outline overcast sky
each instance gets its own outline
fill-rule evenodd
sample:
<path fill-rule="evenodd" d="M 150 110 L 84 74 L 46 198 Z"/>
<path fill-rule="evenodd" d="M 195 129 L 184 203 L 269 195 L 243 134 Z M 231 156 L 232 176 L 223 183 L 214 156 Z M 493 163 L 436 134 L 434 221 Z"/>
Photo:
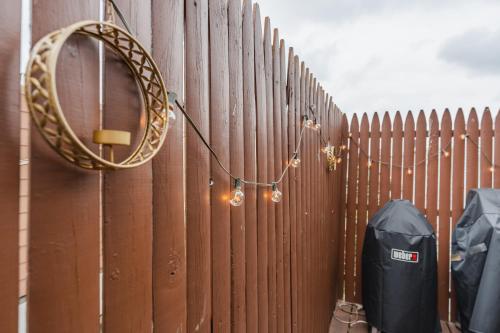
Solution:
<path fill-rule="evenodd" d="M 273 27 L 279 28 L 280 34 L 310 68 L 343 111 L 349 114 L 378 111 L 437 110 L 441 111 L 446 107 L 453 111 L 460 107 L 468 110 L 473 106 L 479 109 L 489 106 L 495 113 L 500 107 L 500 0 L 268 0 L 259 1 L 262 16 L 270 16 Z"/>

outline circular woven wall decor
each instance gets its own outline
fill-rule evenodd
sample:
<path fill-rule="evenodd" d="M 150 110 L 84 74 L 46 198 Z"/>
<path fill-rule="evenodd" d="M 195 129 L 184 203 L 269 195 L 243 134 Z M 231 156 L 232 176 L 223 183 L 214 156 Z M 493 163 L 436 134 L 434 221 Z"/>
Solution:
<path fill-rule="evenodd" d="M 94 170 L 131 168 L 144 164 L 154 157 L 164 142 L 168 127 L 168 116 L 169 108 L 167 92 L 160 73 L 152 57 L 134 37 L 124 30 L 110 22 L 82 21 L 50 33 L 37 42 L 33 48 L 26 72 L 25 85 L 25 93 L 28 107 L 33 120 L 34 124 L 45 140 L 55 151 L 67 160 L 80 167 Z M 58 98 L 56 79 L 56 68 L 60 52 L 64 44 L 72 34 L 79 34 L 102 41 L 106 48 L 118 55 L 131 71 L 140 89 L 146 117 L 146 128 L 138 146 L 124 161 L 116 162 L 104 158 L 91 151 L 75 134 L 66 119 Z"/>

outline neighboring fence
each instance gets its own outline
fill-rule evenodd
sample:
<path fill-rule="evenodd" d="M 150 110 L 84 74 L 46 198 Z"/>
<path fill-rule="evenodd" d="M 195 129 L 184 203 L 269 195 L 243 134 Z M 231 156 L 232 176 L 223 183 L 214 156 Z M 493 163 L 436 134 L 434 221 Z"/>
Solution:
<path fill-rule="evenodd" d="M 428 120 L 422 111 L 418 114 L 416 125 L 412 112 L 407 113 L 404 123 L 399 112 L 392 121 L 387 113 L 381 123 L 376 113 L 370 122 L 366 114 L 362 116 L 360 125 L 357 114 L 353 117 L 349 129 L 347 122 L 343 123 L 344 144 L 348 146 L 348 159 L 342 169 L 348 174 L 342 190 L 345 219 L 344 230 L 345 242 L 341 244 L 340 253 L 344 253 L 345 267 L 339 267 L 339 284 L 347 300 L 361 302 L 361 291 L 360 260 L 366 224 L 376 211 L 390 199 L 402 198 L 410 200 L 425 214 L 437 233 L 438 239 L 439 310 L 442 319 L 456 319 L 456 306 L 449 272 L 451 232 L 463 211 L 465 195 L 469 189 L 480 187 L 500 187 L 500 114 L 496 116 L 494 130 L 491 112 L 486 108 L 479 123 L 476 111 L 472 108 L 466 123 L 462 109 L 458 111 L 453 120 L 449 110 L 445 111 L 440 122 L 434 110 Z"/>
<path fill-rule="evenodd" d="M 328 173 L 318 131 L 306 131 L 298 169 L 291 168 L 280 187 L 284 199 L 280 204 L 271 203 L 269 189 L 245 186 L 245 205 L 231 208 L 227 201 L 232 188 L 230 178 L 221 170 L 177 109 L 177 118 L 159 155 L 150 163 L 133 170 L 100 173 L 77 170 L 53 152 L 34 129 L 31 134 L 30 178 L 23 168 L 21 194 L 30 189 L 28 241 L 29 272 L 27 294 L 29 332 L 98 332 L 101 324 L 104 332 L 326 332 L 335 303 L 340 195 L 341 170 Z M 303 117 L 314 104 L 323 139 L 339 147 L 341 123 L 347 121 L 309 70 L 271 27 L 267 17 L 263 28 L 258 6 L 246 0 L 241 8 L 241 0 L 117 0 L 137 38 L 153 53 L 169 89 L 184 97 L 186 109 L 233 174 L 268 182 L 278 177 L 295 148 Z M 20 0 L 5 0 L 1 2 L 0 53 L 8 65 L 2 67 L 2 113 L 0 180 L 0 332 L 16 333 L 19 281 L 19 164 L 20 138 L 19 103 L 20 97 L 19 74 Z M 123 65 L 109 58 L 104 62 L 103 113 L 99 111 L 99 62 L 97 45 L 75 37 L 62 52 L 58 70 L 58 87 L 63 109 L 75 132 L 92 147 L 91 132 L 101 126 L 135 131 L 139 121 L 137 91 L 129 76 L 122 73 Z M 38 0 L 32 2 L 32 40 L 36 43 L 43 35 L 82 19 L 99 19 L 99 1 Z"/>

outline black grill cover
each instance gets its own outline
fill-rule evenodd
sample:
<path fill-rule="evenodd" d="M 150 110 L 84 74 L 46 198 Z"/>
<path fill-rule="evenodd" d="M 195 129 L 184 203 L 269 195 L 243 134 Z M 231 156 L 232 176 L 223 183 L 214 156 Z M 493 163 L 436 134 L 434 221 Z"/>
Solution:
<path fill-rule="evenodd" d="M 431 226 L 423 215 L 407 200 L 394 200 L 389 202 L 375 214 L 368 224 L 363 248 L 362 263 L 362 287 L 363 303 L 366 313 L 368 323 L 381 331 L 389 333 L 429 333 L 440 332 L 439 316 L 437 310 L 437 273 L 436 238 Z"/>
<path fill-rule="evenodd" d="M 456 292 L 460 318 L 463 332 L 492 333 L 500 332 L 500 190 L 489 189 L 469 190 L 465 211 L 453 232 L 452 255 L 452 275 Z"/>

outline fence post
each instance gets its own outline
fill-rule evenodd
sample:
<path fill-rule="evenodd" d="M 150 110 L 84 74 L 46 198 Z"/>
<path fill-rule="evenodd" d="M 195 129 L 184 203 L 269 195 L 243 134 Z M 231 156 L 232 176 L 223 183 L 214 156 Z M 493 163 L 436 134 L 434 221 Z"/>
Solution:
<path fill-rule="evenodd" d="M 0 42 L 0 56 L 5 62 L 0 71 L 0 84 L 1 98 L 0 121 L 3 127 L 0 137 L 0 151 L 2 158 L 0 164 L 0 186 L 1 190 L 0 199 L 0 262 L 1 268 L 0 273 L 0 332 L 13 333 L 18 331 L 18 326 L 19 264 L 19 183 L 20 108 L 19 65 L 21 16 L 21 2 L 17 0 L 7 0 L 0 3 L 0 31 L 2 35 Z M 28 131 L 24 130 L 28 136 Z"/>

